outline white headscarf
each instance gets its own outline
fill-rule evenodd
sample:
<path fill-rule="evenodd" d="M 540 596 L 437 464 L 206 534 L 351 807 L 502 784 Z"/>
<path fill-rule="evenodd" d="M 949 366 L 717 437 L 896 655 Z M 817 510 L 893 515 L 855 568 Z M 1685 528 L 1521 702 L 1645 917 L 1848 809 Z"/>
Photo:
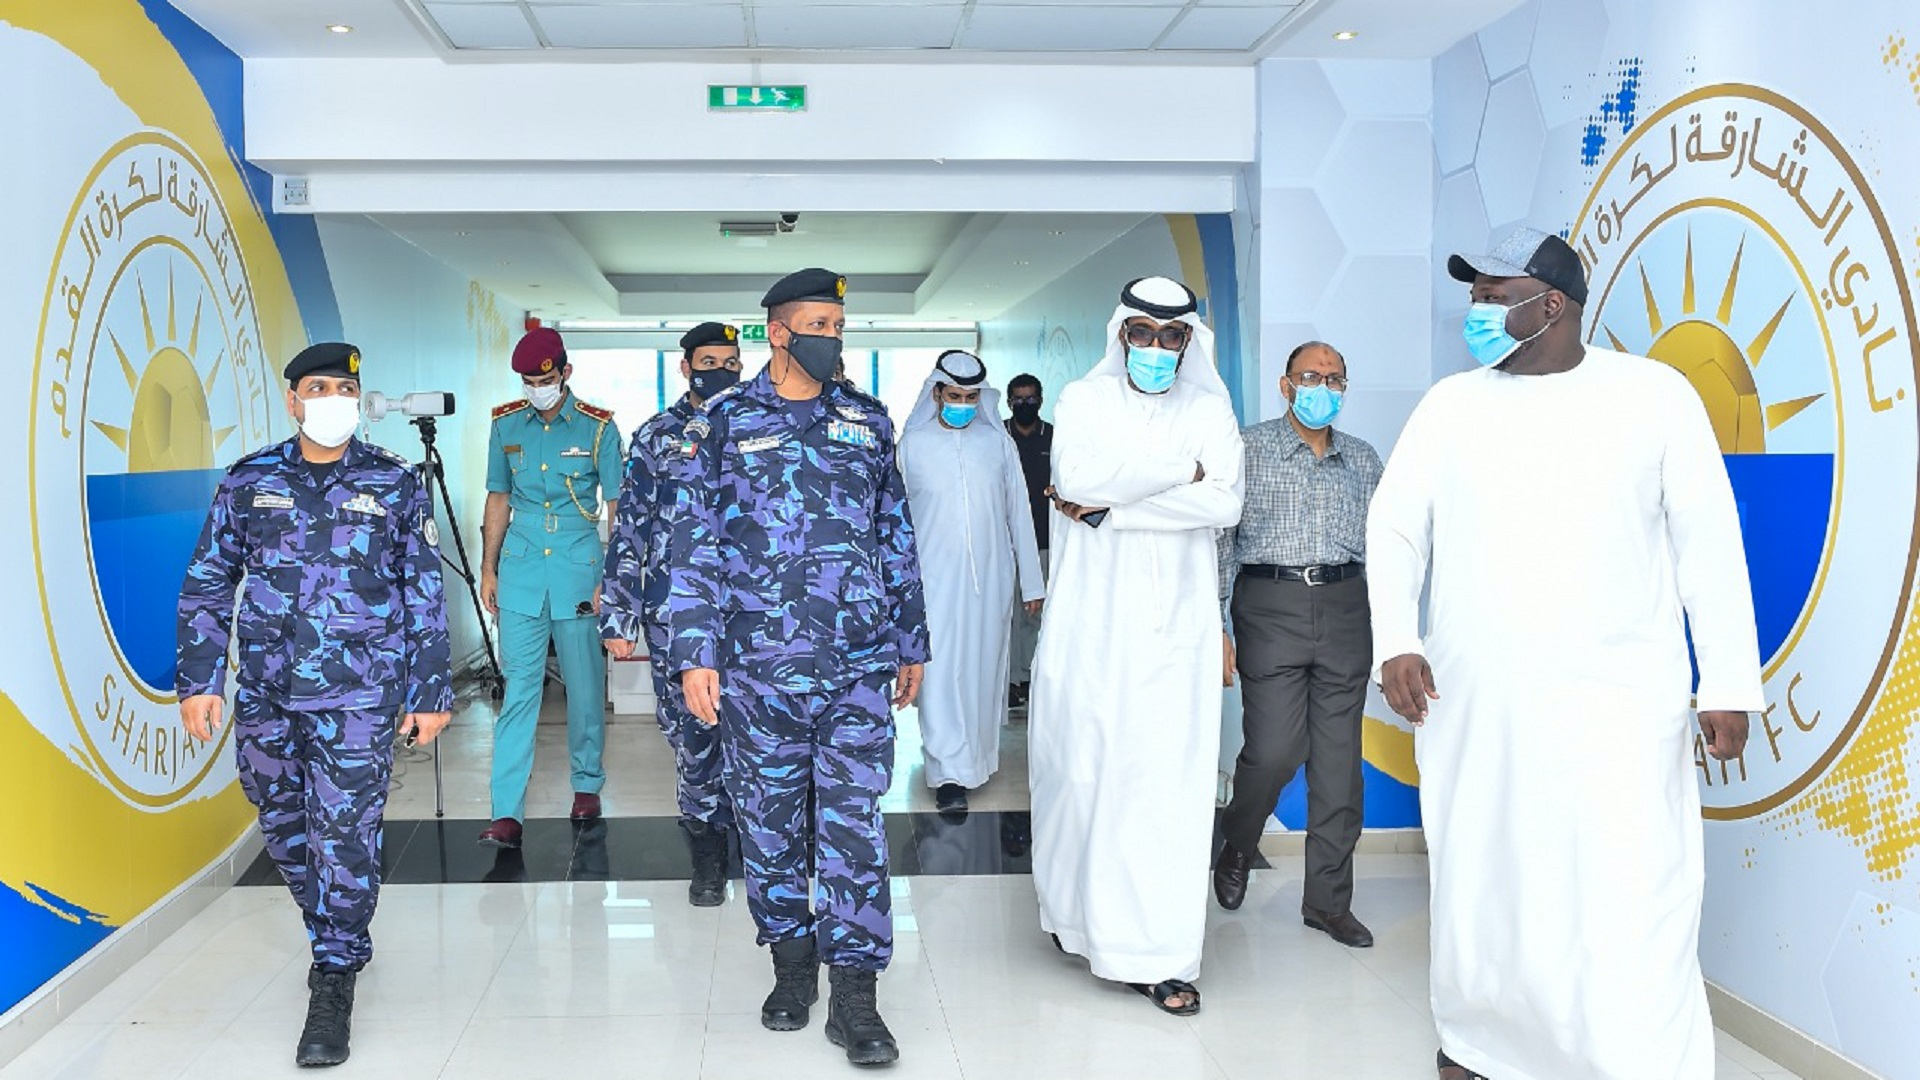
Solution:
<path fill-rule="evenodd" d="M 1184 384 L 1196 392 L 1207 393 L 1230 399 L 1230 395 L 1215 366 L 1213 333 L 1197 315 L 1197 298 L 1186 286 L 1165 277 L 1149 277 L 1130 282 L 1121 292 L 1121 301 L 1107 327 L 1106 353 L 1088 374 L 1125 377 L 1127 373 L 1127 348 L 1120 336 L 1125 320 L 1143 316 L 1161 323 L 1176 321 L 1186 324 L 1192 332 L 1174 383 L 1174 392 Z"/>
<path fill-rule="evenodd" d="M 1000 392 L 986 383 L 984 363 L 976 356 L 960 350 L 949 350 L 939 357 L 901 431 L 902 436 L 925 424 L 938 422 L 940 406 L 933 400 L 934 386 L 944 384 L 965 389 L 980 388 L 979 412 L 970 427 L 985 423 L 1005 434 L 1005 429 L 1000 419 Z"/>

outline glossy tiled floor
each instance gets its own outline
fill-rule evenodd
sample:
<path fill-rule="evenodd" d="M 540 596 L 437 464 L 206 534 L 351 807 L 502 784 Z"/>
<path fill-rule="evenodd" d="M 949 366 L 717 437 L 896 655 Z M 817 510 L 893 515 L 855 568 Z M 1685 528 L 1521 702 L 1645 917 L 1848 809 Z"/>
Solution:
<path fill-rule="evenodd" d="M 891 803 L 895 850 L 914 865 L 962 872 L 895 877 L 896 956 L 881 984 L 881 1005 L 903 1048 L 890 1077 L 1043 1078 L 1422 1080 L 1432 1076 L 1434 1037 L 1426 1004 L 1427 909 L 1424 860 L 1416 856 L 1360 856 L 1357 910 L 1379 937 L 1376 949 L 1351 952 L 1298 924 L 1298 860 L 1258 873 L 1241 912 L 1212 911 L 1199 1017 L 1169 1018 L 1129 991 L 1092 980 L 1081 961 L 1058 954 L 1037 928 L 1032 880 L 1003 846 L 1002 815 L 978 812 L 961 831 L 934 830 L 906 767 Z M 756 1019 L 770 977 L 736 881 L 721 909 L 689 908 L 683 880 L 581 881 L 581 834 L 557 820 L 529 834 L 528 866 L 552 864 L 552 881 L 388 886 L 375 924 L 378 958 L 361 978 L 352 1062 L 325 1075 L 403 1080 L 550 1080 L 849 1077 L 855 1073 L 819 1030 L 771 1034 Z M 292 1047 L 304 1011 L 305 942 L 296 911 L 282 887 L 236 887 L 3 1071 L 0 1080 L 170 1080 L 293 1076 Z M 651 725 L 622 723 L 610 741 L 609 811 L 664 818 L 672 812 L 643 769 L 662 764 Z M 613 821 L 603 848 L 610 870 L 655 868 L 678 839 L 663 823 Z M 462 822 L 392 822 L 390 829 L 410 832 L 404 848 L 471 860 Z M 980 810 L 1025 809 L 1023 730 L 1010 727 L 1004 762 L 1018 769 L 974 801 Z M 1718 1076 L 1724 1080 L 1792 1075 L 1723 1035 Z M 456 737 L 445 752 L 485 793 L 479 753 Z M 431 808 L 431 773 L 415 765 L 402 807 Z M 562 755 L 546 753 L 537 783 L 564 799 Z M 911 722 L 903 726 L 902 765 L 913 762 Z M 469 797 L 449 768 L 450 800 Z M 534 813 L 564 816 L 564 800 Z"/>

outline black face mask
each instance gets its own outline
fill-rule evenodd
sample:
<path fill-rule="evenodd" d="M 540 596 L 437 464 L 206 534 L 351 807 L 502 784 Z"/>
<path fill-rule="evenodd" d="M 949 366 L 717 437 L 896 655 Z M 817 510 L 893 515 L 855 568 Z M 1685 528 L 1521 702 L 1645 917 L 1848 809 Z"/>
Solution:
<path fill-rule="evenodd" d="M 790 328 L 790 340 L 785 348 L 794 361 L 798 363 L 811 379 L 823 385 L 832 379 L 841 359 L 844 343 L 842 339 L 826 335 L 814 335 L 797 333 Z"/>
<path fill-rule="evenodd" d="M 1038 421 L 1041 407 L 1040 403 L 1020 403 L 1010 405 L 1010 412 L 1014 420 L 1021 425 L 1030 427 Z"/>
<path fill-rule="evenodd" d="M 704 402 L 723 391 L 737 384 L 741 378 L 740 372 L 725 367 L 713 369 L 691 369 L 688 378 L 692 393 Z"/>

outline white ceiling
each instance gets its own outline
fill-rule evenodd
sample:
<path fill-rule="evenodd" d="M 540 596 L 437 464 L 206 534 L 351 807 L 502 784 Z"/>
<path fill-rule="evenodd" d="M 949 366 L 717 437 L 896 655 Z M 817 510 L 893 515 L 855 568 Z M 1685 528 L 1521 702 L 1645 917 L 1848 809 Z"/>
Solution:
<path fill-rule="evenodd" d="M 245 57 L 491 57 L 629 55 L 635 51 L 721 58 L 833 54 L 848 56 L 909 52 L 918 58 L 990 59 L 996 56 L 1078 56 L 1108 60 L 1247 63 L 1269 56 L 1380 57 L 1433 56 L 1517 5 L 1521 0 L 867 0 L 216 0 L 171 0 L 176 6 Z M 1332 40 L 1336 30 L 1358 30 L 1360 37 L 1347 43 Z M 353 26 L 350 34 L 331 34 L 329 23 Z"/>
<path fill-rule="evenodd" d="M 699 214 L 634 212 L 569 214 L 399 214 L 376 216 L 375 221 L 528 312 L 559 320 L 733 318 L 753 315 L 767 286 L 802 266 L 826 266 L 849 276 L 856 317 L 971 322 L 994 318 L 1051 283 L 1140 224 L 1143 214 L 802 213 L 795 232 L 760 238 L 722 237 L 721 220 L 777 221 L 778 213 Z"/>

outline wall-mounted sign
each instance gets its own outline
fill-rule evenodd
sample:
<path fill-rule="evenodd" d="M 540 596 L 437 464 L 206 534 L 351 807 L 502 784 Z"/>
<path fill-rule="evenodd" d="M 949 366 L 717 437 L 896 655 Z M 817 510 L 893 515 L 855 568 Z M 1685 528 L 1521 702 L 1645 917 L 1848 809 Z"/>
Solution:
<path fill-rule="evenodd" d="M 794 112 L 806 110 L 806 87 L 802 85 L 768 86 L 732 86 L 708 85 L 708 106 L 711 111 L 753 110 Z"/>

